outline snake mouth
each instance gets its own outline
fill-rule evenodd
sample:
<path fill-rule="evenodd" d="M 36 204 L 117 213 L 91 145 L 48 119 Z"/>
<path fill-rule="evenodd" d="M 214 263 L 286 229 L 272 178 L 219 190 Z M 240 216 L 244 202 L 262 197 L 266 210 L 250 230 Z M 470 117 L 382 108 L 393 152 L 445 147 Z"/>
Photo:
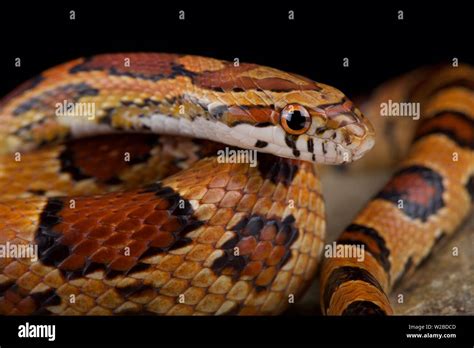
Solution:
<path fill-rule="evenodd" d="M 337 133 L 339 136 L 334 139 L 326 137 L 311 136 L 303 135 L 296 137 L 289 136 L 278 127 L 257 128 L 244 124 L 240 124 L 230 129 L 230 136 L 225 139 L 226 143 L 242 148 L 251 149 L 281 157 L 306 161 L 320 164 L 333 165 L 338 165 L 351 162 L 357 160 L 373 147 L 374 144 L 373 137 L 369 136 L 355 139 L 351 145 L 346 145 L 342 136 L 342 132 Z"/>
<path fill-rule="evenodd" d="M 369 137 L 368 137 L 361 142 L 359 146 L 355 149 L 352 155 L 352 160 L 354 161 L 359 159 L 363 157 L 366 153 L 372 149 L 375 144 L 375 140 L 373 136 Z"/>

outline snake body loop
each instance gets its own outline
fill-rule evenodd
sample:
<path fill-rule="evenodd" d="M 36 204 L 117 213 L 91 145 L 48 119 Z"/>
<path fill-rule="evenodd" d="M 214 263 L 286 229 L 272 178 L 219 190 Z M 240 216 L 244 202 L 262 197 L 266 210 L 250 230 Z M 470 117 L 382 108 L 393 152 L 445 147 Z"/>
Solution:
<path fill-rule="evenodd" d="M 412 273 L 416 267 L 432 253 L 435 245 L 442 239 L 452 234 L 470 213 L 474 199 L 474 70 L 468 66 L 423 69 L 403 77 L 379 89 L 367 109 L 379 109 L 381 102 L 396 98 L 394 102 L 418 102 L 421 106 L 421 118 L 417 127 L 410 127 L 411 120 L 397 120 L 401 125 L 396 136 L 406 138 L 415 137 L 410 148 L 399 141 L 408 150 L 403 160 L 397 164 L 398 169 L 389 181 L 362 210 L 338 238 L 338 243 L 346 245 L 365 245 L 365 257 L 363 263 L 351 258 L 326 259 L 322 268 L 321 289 L 321 305 L 324 313 L 332 315 L 391 314 L 393 310 L 386 295 L 403 277 Z M 389 147 L 382 148 L 376 156 L 387 155 L 392 152 Z"/>
<path fill-rule="evenodd" d="M 0 245 L 33 246 L 39 259 L 16 257 L 0 258 L 0 314 L 112 315 L 134 313 L 176 315 L 244 314 L 280 314 L 306 287 L 317 271 L 325 234 L 324 206 L 315 163 L 340 164 L 357 160 L 373 147 L 375 134 L 371 124 L 345 95 L 335 88 L 271 68 L 252 64 L 234 64 L 210 58 L 169 54 L 136 53 L 101 55 L 69 62 L 46 71 L 0 100 Z M 386 294 L 397 279 L 423 259 L 440 236 L 452 233 L 468 212 L 473 194 L 473 120 L 471 90 L 473 75 L 469 67 L 454 71 L 447 69 L 438 77 L 420 79 L 410 98 L 423 101 L 423 121 L 409 155 L 391 181 L 342 234 L 338 243 L 366 246 L 365 261 L 361 263 L 350 259 L 326 259 L 322 272 L 322 307 L 326 314 L 391 314 Z M 258 151 L 256 164 L 236 160 L 241 150 Z M 454 151 L 460 154 L 454 171 L 449 158 Z M 408 206 L 402 211 L 393 207 L 401 198 Z M 222 153 L 237 155 L 222 161 Z"/>
<path fill-rule="evenodd" d="M 138 313 L 178 315 L 219 314 L 273 314 L 282 312 L 301 292 L 316 271 L 325 231 L 324 207 L 313 161 L 335 163 L 357 159 L 373 145 L 373 130 L 353 104 L 338 90 L 295 75 L 252 64 L 233 64 L 209 58 L 163 54 L 111 54 L 76 60 L 51 69 L 16 89 L 0 102 L 1 165 L 0 172 L 0 244 L 37 246 L 38 259 L 4 258 L 0 260 L 0 314 L 110 315 Z M 259 151 L 257 164 L 229 160 L 223 164 L 218 151 L 242 151 L 238 148 Z"/>

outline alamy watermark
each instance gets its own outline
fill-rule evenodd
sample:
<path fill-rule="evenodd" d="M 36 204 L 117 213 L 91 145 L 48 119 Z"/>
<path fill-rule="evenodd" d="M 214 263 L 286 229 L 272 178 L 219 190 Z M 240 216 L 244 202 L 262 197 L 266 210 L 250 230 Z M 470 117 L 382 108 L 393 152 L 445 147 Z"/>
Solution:
<path fill-rule="evenodd" d="M 95 103 L 91 102 L 71 102 L 63 99 L 63 102 L 54 104 L 56 109 L 55 113 L 57 117 L 84 117 L 92 121 L 95 117 L 96 111 L 95 107 Z"/>
<path fill-rule="evenodd" d="M 411 117 L 415 120 L 419 120 L 420 116 L 420 103 L 416 102 L 395 102 L 390 99 L 386 102 L 380 104 L 380 116 L 392 116 Z"/>
<path fill-rule="evenodd" d="M 225 147 L 225 149 L 217 150 L 217 159 L 218 163 L 249 163 L 250 167 L 257 167 L 257 151 L 248 149 L 236 149 Z"/>
<path fill-rule="evenodd" d="M 355 258 L 359 262 L 363 262 L 365 258 L 365 251 L 363 245 L 359 245 L 337 244 L 335 241 L 331 244 L 326 244 L 324 250 L 324 254 L 326 258 Z"/>
<path fill-rule="evenodd" d="M 8 258 L 25 259 L 29 259 L 33 262 L 36 262 L 38 259 L 38 245 L 26 244 L 18 244 L 7 242 L 4 244 L 0 244 L 0 258 Z"/>

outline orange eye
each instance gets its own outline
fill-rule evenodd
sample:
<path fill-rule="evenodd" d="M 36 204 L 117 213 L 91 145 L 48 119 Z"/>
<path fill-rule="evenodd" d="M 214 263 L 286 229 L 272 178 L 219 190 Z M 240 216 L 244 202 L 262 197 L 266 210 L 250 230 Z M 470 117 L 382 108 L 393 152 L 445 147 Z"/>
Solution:
<path fill-rule="evenodd" d="M 281 112 L 280 121 L 283 128 L 287 133 L 295 135 L 299 135 L 304 133 L 308 130 L 311 125 L 311 117 L 308 111 L 303 106 L 296 104 L 287 105 Z"/>

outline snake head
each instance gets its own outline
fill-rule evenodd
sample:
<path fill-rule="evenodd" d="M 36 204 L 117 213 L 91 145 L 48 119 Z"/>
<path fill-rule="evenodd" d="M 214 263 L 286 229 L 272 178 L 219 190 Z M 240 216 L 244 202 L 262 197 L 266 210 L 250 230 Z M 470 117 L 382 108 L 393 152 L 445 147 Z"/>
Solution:
<path fill-rule="evenodd" d="M 375 133 L 371 124 L 353 103 L 339 91 L 331 87 L 318 84 L 323 90 L 333 97 L 337 95 L 338 101 L 330 103 L 311 103 L 311 98 L 305 98 L 305 94 L 311 97 L 311 93 L 300 92 L 298 96 L 286 96 L 284 104 L 279 107 L 279 123 L 286 143 L 291 149 L 294 157 L 324 164 L 340 164 L 354 161 L 359 159 L 375 145 Z"/>
<path fill-rule="evenodd" d="M 252 81 L 246 86 L 252 86 L 249 90 L 242 89 L 239 93 L 233 93 L 232 106 L 226 109 L 226 114 L 221 120 L 232 127 L 231 136 L 234 140 L 232 144 L 240 147 L 251 148 L 283 157 L 306 160 L 323 164 L 340 164 L 354 161 L 360 158 L 373 147 L 375 140 L 374 130 L 369 121 L 342 92 L 330 86 L 314 82 L 303 77 L 260 66 L 241 75 L 237 81 Z"/>
<path fill-rule="evenodd" d="M 200 127 L 208 130 L 199 136 L 240 147 L 273 154 L 277 156 L 305 160 L 325 164 L 339 164 L 357 160 L 373 147 L 375 135 L 371 124 L 342 92 L 330 86 L 318 83 L 298 75 L 259 65 L 243 63 L 237 67 L 227 64 L 225 68 L 196 77 L 194 81 L 203 93 L 195 98 L 208 112 L 207 118 L 215 121 L 216 127 L 212 124 Z"/>

